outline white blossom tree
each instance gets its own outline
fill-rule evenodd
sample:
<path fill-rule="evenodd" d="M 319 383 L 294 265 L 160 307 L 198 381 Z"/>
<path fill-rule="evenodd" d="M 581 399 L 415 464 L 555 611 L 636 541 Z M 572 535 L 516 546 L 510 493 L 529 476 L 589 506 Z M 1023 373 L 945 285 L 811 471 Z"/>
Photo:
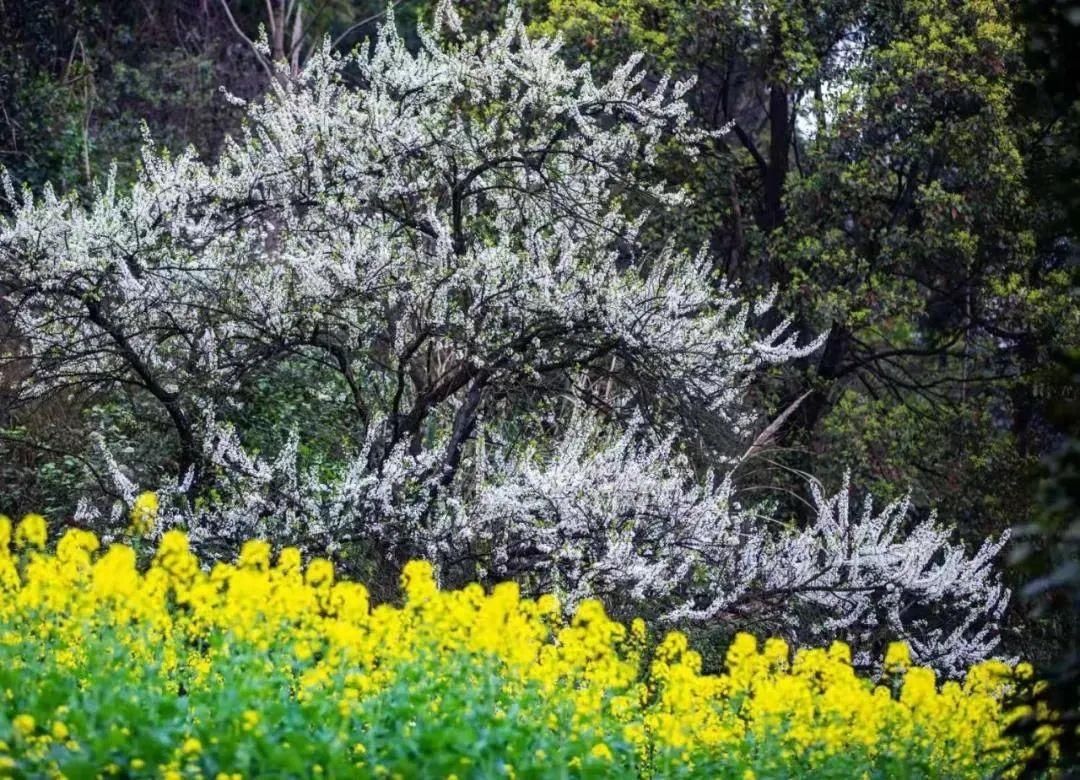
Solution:
<path fill-rule="evenodd" d="M 446 577 L 508 577 L 563 593 L 568 603 L 592 594 L 647 607 L 671 620 L 754 620 L 801 635 L 820 630 L 866 642 L 879 627 L 912 639 L 919 654 L 947 669 L 989 653 L 1006 594 L 988 565 L 1000 541 L 970 557 L 930 520 L 906 528 L 906 504 L 849 519 L 846 491 L 820 504 L 813 527 L 789 528 L 739 498 L 737 457 L 758 421 L 744 398 L 760 367 L 810 353 L 818 344 L 799 345 L 788 321 L 762 334 L 754 326 L 771 302 L 748 303 L 713 273 L 709 257 L 668 246 L 654 252 L 637 239 L 649 205 L 665 218 L 677 218 L 681 196 L 641 176 L 662 142 L 678 142 L 692 155 L 704 136 L 690 127 L 683 82 L 646 86 L 633 58 L 602 84 L 559 60 L 558 41 L 528 39 L 513 5 L 500 34 L 461 40 L 452 7 L 443 3 L 418 52 L 409 52 L 389 19 L 371 50 L 340 57 L 328 45 L 295 76 L 284 66 L 265 100 L 249 106 L 245 131 L 210 165 L 190 150 L 174 157 L 146 143 L 139 180 L 122 194 L 111 179 L 88 205 L 46 190 L 39 200 L 5 182 L 16 212 L 0 224 L 0 286 L 20 337 L 7 360 L 22 401 L 78 391 L 139 397 L 175 447 L 169 473 L 156 474 L 167 508 L 162 521 L 185 525 L 205 552 L 223 552 L 253 533 L 326 551 L 354 544 L 392 565 L 417 554 L 433 559 Z M 340 465 L 299 464 L 300 430 L 274 455 L 244 449 L 244 393 L 257 379 L 285 364 L 307 370 L 346 395 L 349 415 Z M 131 470 L 110 460 L 120 509 L 136 490 Z M 100 515 L 103 503 L 88 496 L 79 514 Z"/>

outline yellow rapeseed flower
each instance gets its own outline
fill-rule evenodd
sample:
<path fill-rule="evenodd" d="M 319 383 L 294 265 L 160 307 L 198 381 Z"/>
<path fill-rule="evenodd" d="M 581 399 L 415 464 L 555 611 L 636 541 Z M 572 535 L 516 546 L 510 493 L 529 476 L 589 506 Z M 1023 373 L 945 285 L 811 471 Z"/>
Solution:
<path fill-rule="evenodd" d="M 12 724 L 15 733 L 19 736 L 26 737 L 30 735 L 35 731 L 36 725 L 35 719 L 32 715 L 26 714 L 20 714 L 13 719 Z"/>
<path fill-rule="evenodd" d="M 590 751 L 590 755 L 591 757 L 610 762 L 614 757 L 608 745 L 602 742 L 598 742 Z"/>
<path fill-rule="evenodd" d="M 251 731 L 258 725 L 260 718 L 260 714 L 256 711 L 248 708 L 242 715 L 242 728 L 246 731 Z"/>
<path fill-rule="evenodd" d="M 130 511 L 130 530 L 137 536 L 147 536 L 152 532 L 155 526 L 159 510 L 159 501 L 155 492 L 147 491 L 137 496 Z"/>
<path fill-rule="evenodd" d="M 249 540 L 242 546 L 237 565 L 244 568 L 250 568 L 264 571 L 268 569 L 270 565 L 271 548 L 269 543 L 264 540 Z"/>
<path fill-rule="evenodd" d="M 898 641 L 889 643 L 887 648 L 884 660 L 884 667 L 891 672 L 900 672 L 905 671 L 911 667 L 912 663 L 909 647 L 906 642 Z"/>
<path fill-rule="evenodd" d="M 16 547 L 33 547 L 43 551 L 47 538 L 47 523 L 44 517 L 38 514 L 26 514 L 15 529 L 14 540 Z"/>

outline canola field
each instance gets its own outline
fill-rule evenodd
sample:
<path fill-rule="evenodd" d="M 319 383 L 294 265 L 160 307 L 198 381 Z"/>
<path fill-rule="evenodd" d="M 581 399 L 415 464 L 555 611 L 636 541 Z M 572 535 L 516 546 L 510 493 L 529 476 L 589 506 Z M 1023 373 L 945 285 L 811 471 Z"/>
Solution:
<path fill-rule="evenodd" d="M 155 549 L 137 553 L 140 541 L 103 548 L 94 534 L 71 529 L 50 546 L 45 518 L 30 514 L 17 525 L 0 517 L 0 777 L 339 777 L 436 778 L 663 777 L 748 778 L 821 777 L 983 777 L 1010 764 L 1019 750 L 1001 735 L 1011 716 L 1004 699 L 1016 677 L 1030 675 L 1030 667 L 991 662 L 972 667 L 962 681 L 939 681 L 932 670 L 912 666 L 904 644 L 889 646 L 882 676 L 873 681 L 855 673 L 845 644 L 792 651 L 783 640 L 735 636 L 721 674 L 703 674 L 700 657 L 678 631 L 655 637 L 643 622 L 616 623 L 596 601 L 583 602 L 569 618 L 553 595 L 524 600 L 514 584 L 441 591 L 429 563 L 413 562 L 402 572 L 403 602 L 373 606 L 363 584 L 337 580 L 331 563 L 250 541 L 234 563 L 203 567 L 179 531 L 166 532 Z"/>

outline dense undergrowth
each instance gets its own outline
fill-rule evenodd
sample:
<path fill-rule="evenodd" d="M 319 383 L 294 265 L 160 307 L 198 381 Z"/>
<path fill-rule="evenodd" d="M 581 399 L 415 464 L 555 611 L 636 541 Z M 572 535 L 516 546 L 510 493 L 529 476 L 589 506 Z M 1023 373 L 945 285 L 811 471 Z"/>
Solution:
<path fill-rule="evenodd" d="M 846 645 L 792 652 L 782 640 L 738 635 L 729 647 L 722 675 L 701 674 L 701 658 L 677 631 L 653 640 L 642 620 L 625 626 L 608 618 L 598 601 L 585 602 L 568 621 L 553 595 L 525 601 L 513 584 L 440 592 L 429 563 L 411 562 L 402 574 L 403 604 L 372 606 L 363 585 L 337 580 L 327 560 L 302 561 L 300 551 L 285 548 L 273 560 L 269 543 L 251 540 L 236 562 L 204 571 L 179 530 L 166 533 L 147 566 L 139 566 L 141 540 L 103 550 L 95 535 L 70 529 L 48 553 L 46 520 L 33 514 L 14 527 L 5 517 L 0 528 L 0 774 L 19 777 L 186 776 L 608 777 L 612 776 L 789 777 L 979 777 L 1005 766 L 1018 750 L 1000 735 L 1009 717 L 1002 699 L 1023 668 L 990 661 L 970 668 L 965 680 L 938 683 L 932 670 L 912 666 L 904 644 L 890 646 L 884 674 L 876 683 L 855 674 Z"/>

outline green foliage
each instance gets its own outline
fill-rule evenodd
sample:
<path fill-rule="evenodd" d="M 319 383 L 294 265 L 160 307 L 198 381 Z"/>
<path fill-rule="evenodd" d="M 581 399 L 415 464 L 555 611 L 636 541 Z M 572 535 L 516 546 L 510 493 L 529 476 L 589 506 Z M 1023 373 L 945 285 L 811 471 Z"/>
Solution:
<path fill-rule="evenodd" d="M 252 452 L 273 453 L 279 452 L 292 432 L 300 433 L 298 457 L 301 468 L 320 465 L 327 470 L 326 477 L 338 473 L 340 464 L 360 431 L 353 430 L 356 420 L 352 397 L 339 372 L 331 370 L 314 362 L 296 360 L 273 364 L 236 398 L 238 430 L 245 442 L 250 442 Z"/>
<path fill-rule="evenodd" d="M 111 764 L 128 777 L 159 776 L 159 767 L 182 765 L 185 776 L 240 773 L 244 776 L 304 777 L 321 774 L 328 777 L 387 776 L 487 777 L 505 775 L 509 764 L 519 777 L 550 777 L 546 768 L 580 762 L 580 770 L 565 776 L 585 777 L 632 776 L 632 759 L 613 765 L 588 755 L 595 741 L 589 734 L 536 728 L 536 723 L 569 723 L 568 713 L 533 689 L 519 690 L 500 677 L 497 666 L 481 658 L 462 656 L 455 668 L 434 668 L 422 658 L 398 670 L 390 687 L 344 714 L 333 697 L 320 696 L 301 701 L 289 695 L 292 671 L 271 653 L 238 643 L 219 665 L 213 681 L 178 697 L 161 666 L 134 667 L 123 645 L 108 638 L 89 637 L 86 646 L 93 663 L 71 671 L 58 669 L 48 661 L 49 647 L 42 661 L 19 669 L 6 662 L 0 670 L 0 690 L 17 687 L 29 694 L 19 696 L 20 712 L 49 728 L 61 707 L 66 728 L 78 739 L 79 750 L 56 746 L 50 755 L 70 778 L 95 777 L 99 768 Z M 11 743 L 11 711 L 0 715 L 0 734 Z M 258 725 L 245 726 L 245 712 L 259 712 Z M 183 746 L 196 739 L 202 748 L 184 755 Z M 211 643 L 219 647 L 226 639 L 217 636 Z M 88 683 L 80 694 L 77 679 Z M 3 655 L 19 648 L 6 645 Z M 345 690 L 344 675 L 336 684 Z"/>
<path fill-rule="evenodd" d="M 476 655 L 461 655 L 448 667 L 444 658 L 437 668 L 423 656 L 396 670 L 391 686 L 346 711 L 329 695 L 299 701 L 289 693 L 292 676 L 274 655 L 234 642 L 226 660 L 215 664 L 214 682 L 177 697 L 161 667 L 132 666 L 125 647 L 115 641 L 90 637 L 85 647 L 94 662 L 73 670 L 60 670 L 48 661 L 50 648 L 39 648 L 45 658 L 17 670 L 6 662 L 0 669 L 0 690 L 19 690 L 20 715 L 31 715 L 44 731 L 61 721 L 80 747 L 76 750 L 57 745 L 42 764 L 56 763 L 69 778 L 92 778 L 105 765 L 128 777 L 157 777 L 163 767 L 175 766 L 186 777 L 227 775 L 293 777 L 402 777 L 639 778 L 634 747 L 617 737 L 621 724 L 613 720 L 574 729 L 570 703 L 505 677 L 497 663 Z M 926 755 L 869 757 L 856 751 L 836 755 L 812 768 L 767 739 L 747 743 L 742 754 L 700 756 L 691 770 L 675 755 L 655 755 L 651 762 L 657 777 L 733 778 L 798 776 L 843 779 L 871 771 L 873 777 L 945 777 Z M 0 736 L 11 743 L 13 712 L 0 708 Z M 592 753 L 599 742 L 611 750 L 611 760 Z M 28 760 L 18 768 L 30 777 L 38 765 Z M 22 647 L 18 643 L 0 648 L 0 658 Z M 258 712 L 257 725 L 250 727 L 247 712 Z M 346 690 L 344 674 L 334 685 Z"/>
<path fill-rule="evenodd" d="M 1080 439 L 1075 437 L 1080 421 L 1080 400 L 1058 404 L 1057 413 L 1075 434 L 1044 462 L 1039 487 L 1036 521 L 1019 528 L 1020 541 L 1013 551 L 1012 563 L 1030 579 L 1020 592 L 1023 602 L 1040 620 L 1048 647 L 1062 648 L 1040 664 L 1037 675 L 1046 683 L 1027 687 L 1017 698 L 1017 703 L 1028 706 L 1027 715 L 1017 720 L 1010 730 L 1034 748 L 1023 765 L 1024 777 L 1036 777 L 1052 768 L 1064 769 L 1068 778 L 1080 763 L 1080 575 Z M 1073 390 L 1080 384 L 1080 352 L 1057 354 L 1056 367 L 1070 379 Z M 1053 750 L 1039 738 L 1049 729 L 1058 730 L 1061 738 Z"/>

